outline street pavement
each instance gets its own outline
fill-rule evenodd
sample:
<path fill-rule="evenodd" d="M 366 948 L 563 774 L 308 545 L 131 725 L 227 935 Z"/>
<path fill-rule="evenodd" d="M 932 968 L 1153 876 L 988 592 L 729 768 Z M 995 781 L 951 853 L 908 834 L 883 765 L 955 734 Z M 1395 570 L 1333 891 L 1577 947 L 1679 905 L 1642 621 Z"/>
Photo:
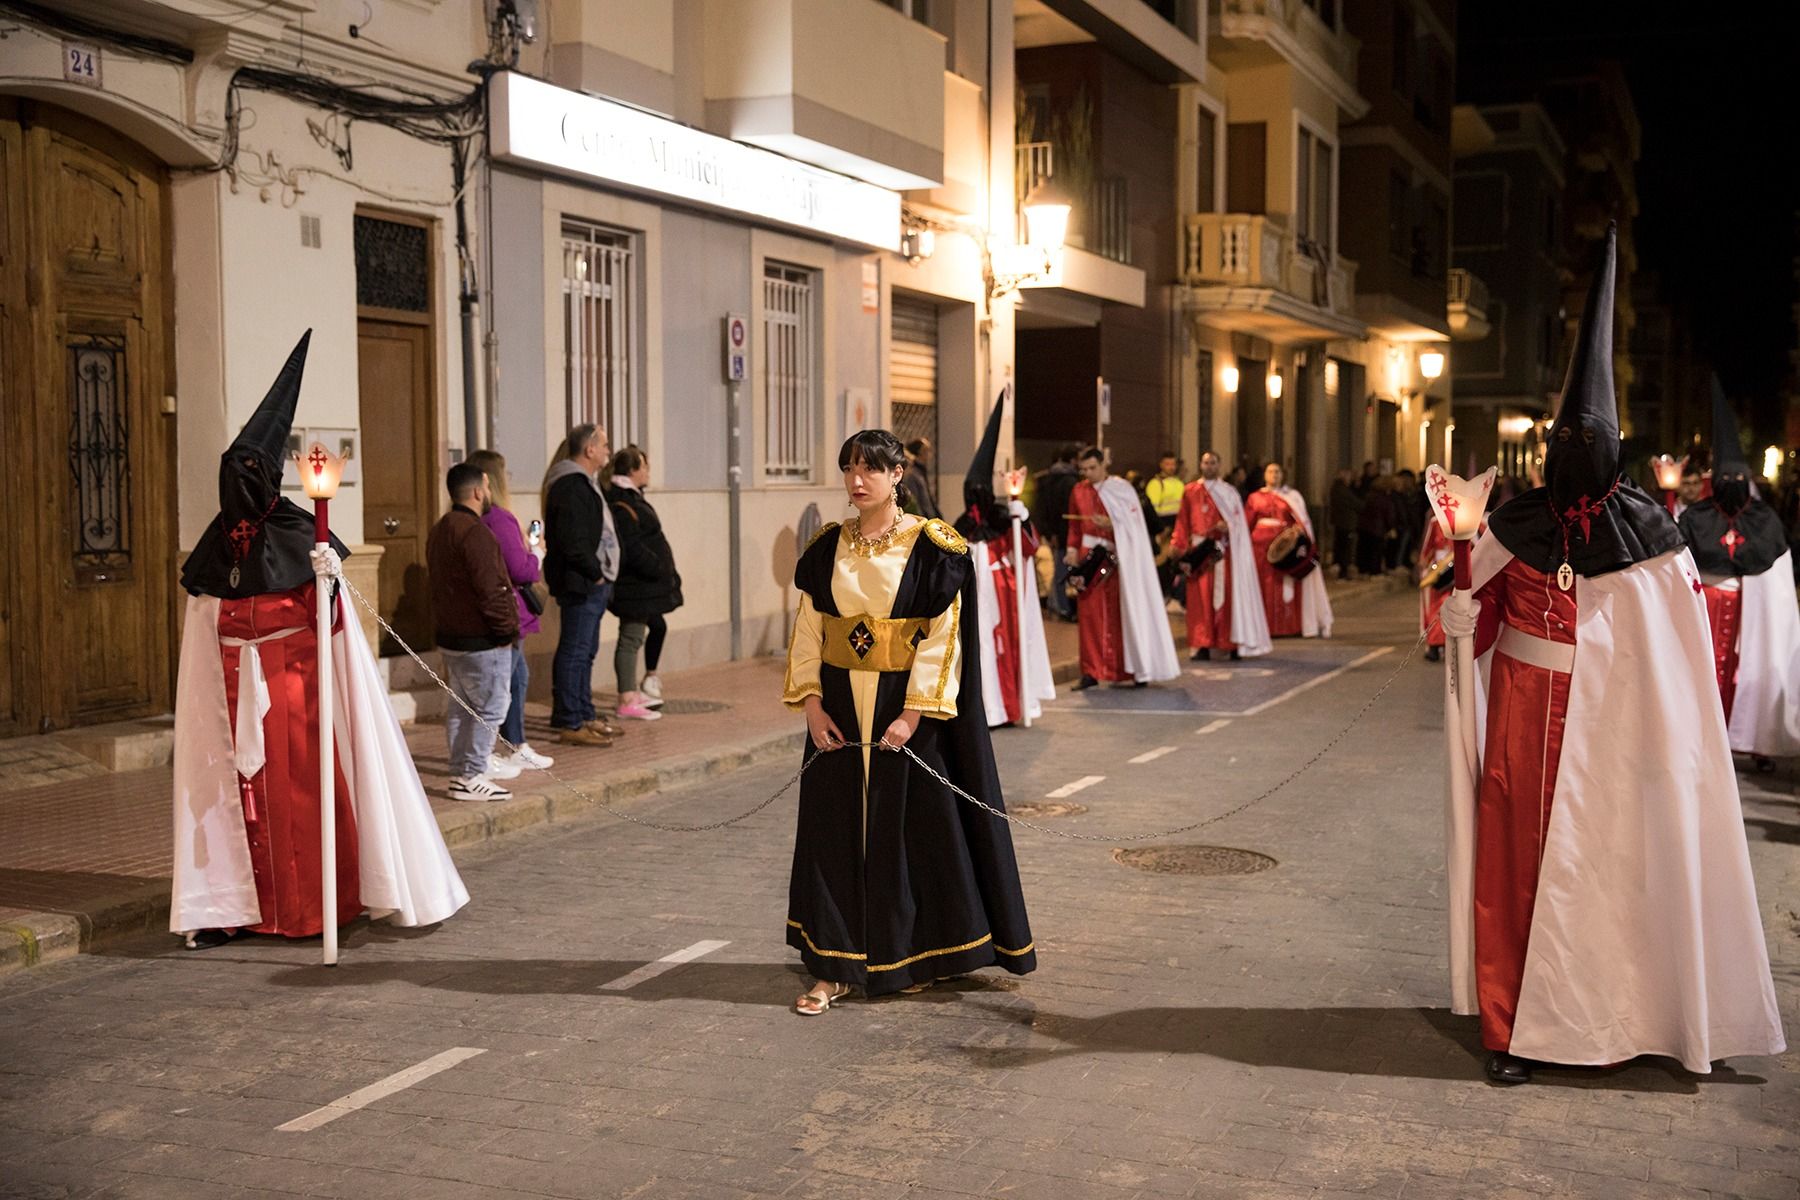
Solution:
<path fill-rule="evenodd" d="M 1441 873 L 1441 669 L 1414 658 L 1411 598 L 1372 591 L 1343 606 L 1336 639 L 1280 643 L 1270 660 L 1197 665 L 1179 686 L 1064 696 L 1035 728 L 995 734 L 1008 799 L 1047 828 L 1116 839 L 1230 814 L 1172 842 L 1254 851 L 1254 874 L 1202 875 L 1136 869 L 1119 861 L 1120 840 L 1077 841 L 1020 828 L 1015 836 L 1041 967 L 1023 980 L 989 972 L 915 996 L 852 1002 L 807 1020 L 787 1010 L 807 982 L 783 942 L 792 795 L 725 832 L 678 836 L 605 817 L 537 828 L 458 853 L 474 903 L 440 928 L 410 931 L 358 924 L 334 970 L 317 965 L 317 944 L 254 939 L 198 954 L 155 936 L 0 979 L 0 1194 L 30 1196 L 640 1197 L 1227 1197 L 1266 1200 L 1309 1197 L 1800 1197 L 1800 1056 L 1737 1061 L 1705 1078 L 1658 1059 L 1609 1070 L 1546 1071 L 1527 1089 L 1485 1085 L 1474 1022 L 1446 1012 Z M 1800 1032 L 1800 804 L 1790 772 L 1743 777 L 1754 861 L 1785 1022 Z M 787 782 L 796 763 L 758 766 L 634 803 L 632 815 L 675 822 L 713 821 L 753 807 Z"/>

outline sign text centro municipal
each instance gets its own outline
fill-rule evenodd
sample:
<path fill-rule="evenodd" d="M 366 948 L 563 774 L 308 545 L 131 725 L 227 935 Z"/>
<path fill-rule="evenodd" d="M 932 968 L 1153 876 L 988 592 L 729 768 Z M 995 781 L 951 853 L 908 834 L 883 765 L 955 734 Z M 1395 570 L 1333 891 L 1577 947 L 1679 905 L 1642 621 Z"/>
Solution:
<path fill-rule="evenodd" d="M 898 250 L 902 202 L 896 192 L 688 127 L 620 104 L 579 93 L 513 73 L 496 75 L 491 92 L 494 157 L 670 197 L 880 249 Z"/>

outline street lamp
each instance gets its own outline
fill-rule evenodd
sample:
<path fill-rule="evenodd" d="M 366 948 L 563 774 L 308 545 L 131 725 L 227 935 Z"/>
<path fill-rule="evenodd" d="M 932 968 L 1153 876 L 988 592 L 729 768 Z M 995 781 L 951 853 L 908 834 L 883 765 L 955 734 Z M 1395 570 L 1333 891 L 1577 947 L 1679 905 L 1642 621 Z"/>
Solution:
<path fill-rule="evenodd" d="M 333 736 L 333 690 L 331 644 L 332 608 L 331 577 L 324 564 L 323 552 L 330 549 L 328 507 L 342 479 L 343 460 L 329 451 L 322 443 L 315 440 L 298 460 L 304 493 L 314 501 L 316 630 L 318 662 L 322 889 L 322 949 L 324 966 L 336 965 L 338 958 L 336 833 L 335 826 L 335 754 Z"/>
<path fill-rule="evenodd" d="M 1052 180 L 1046 180 L 1032 190 L 1023 207 L 1026 225 L 1027 244 L 1049 256 L 1060 250 L 1065 246 L 1072 206 Z"/>
<path fill-rule="evenodd" d="M 1445 365 L 1445 356 L 1442 352 L 1435 350 L 1429 350 L 1420 353 L 1418 361 L 1421 374 L 1428 381 L 1435 380 L 1441 376 Z"/>
<path fill-rule="evenodd" d="M 1267 379 L 1267 389 L 1269 397 L 1274 400 L 1281 400 L 1283 393 L 1283 376 L 1279 370 L 1269 372 Z"/>
<path fill-rule="evenodd" d="M 1221 372 L 1221 384 L 1226 394 L 1235 395 L 1239 392 L 1240 378 L 1239 369 L 1234 365 L 1226 365 Z"/>

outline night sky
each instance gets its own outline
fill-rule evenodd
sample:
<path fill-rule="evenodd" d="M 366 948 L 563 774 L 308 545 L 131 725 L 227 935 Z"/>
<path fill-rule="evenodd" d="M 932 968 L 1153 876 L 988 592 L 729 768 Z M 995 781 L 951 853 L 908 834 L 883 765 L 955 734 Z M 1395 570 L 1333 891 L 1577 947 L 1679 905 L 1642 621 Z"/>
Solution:
<path fill-rule="evenodd" d="M 1729 394 L 1744 401 L 1761 435 L 1778 436 L 1781 423 L 1780 395 L 1794 342 L 1795 257 L 1800 241 L 1800 12 L 1797 4 L 1613 5 L 1584 0 L 1489 0 L 1459 5 L 1459 99 L 1476 99 L 1488 68 L 1606 56 L 1625 64 L 1642 130 L 1642 156 L 1637 166 L 1640 211 L 1635 226 L 1640 268 L 1661 274 L 1663 298 L 1685 309 L 1701 353 L 1711 360 Z"/>

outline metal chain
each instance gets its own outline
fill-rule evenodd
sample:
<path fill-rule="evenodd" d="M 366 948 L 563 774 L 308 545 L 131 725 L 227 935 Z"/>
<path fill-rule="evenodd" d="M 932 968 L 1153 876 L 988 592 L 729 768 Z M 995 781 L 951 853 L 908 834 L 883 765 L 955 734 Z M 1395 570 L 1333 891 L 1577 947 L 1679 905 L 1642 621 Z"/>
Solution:
<path fill-rule="evenodd" d="M 922 759 L 908 744 L 899 750 L 954 795 L 996 817 L 1038 832 L 1071 841 L 1121 843 L 1156 841 L 1196 831 L 1239 814 L 1277 794 L 1307 772 L 1338 745 L 1403 674 L 1426 639 L 1422 632 L 1393 672 L 1337 733 L 1306 761 L 1274 785 L 1231 809 L 1186 825 L 1151 833 L 1124 835 L 1081 833 L 1045 826 L 988 803 L 966 792 Z M 696 833 L 717 831 L 741 822 L 764 811 L 797 785 L 806 772 L 829 751 L 806 757 L 801 766 L 778 790 L 749 810 L 724 820 L 703 824 L 670 824 L 653 821 L 621 810 L 546 769 L 542 773 L 573 794 L 626 821 L 663 832 Z M 393 628 L 335 565 L 332 576 L 439 688 L 486 729 L 494 733 L 497 744 L 516 751 L 517 747 L 500 735 L 499 729 L 469 706 Z M 841 742 L 836 749 L 889 749 L 882 742 Z"/>

